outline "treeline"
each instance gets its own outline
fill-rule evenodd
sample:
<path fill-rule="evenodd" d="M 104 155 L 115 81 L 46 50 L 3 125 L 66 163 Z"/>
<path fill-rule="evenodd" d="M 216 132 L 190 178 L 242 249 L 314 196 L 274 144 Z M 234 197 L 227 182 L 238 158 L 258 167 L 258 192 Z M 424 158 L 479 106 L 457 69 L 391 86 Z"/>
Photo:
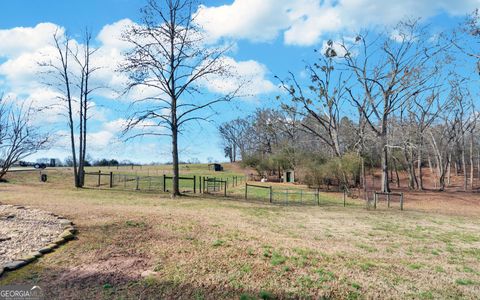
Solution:
<path fill-rule="evenodd" d="M 277 109 L 260 109 L 251 115 L 224 123 L 219 128 L 225 154 L 231 161 L 242 160 L 242 164 L 255 168 L 261 176 L 281 176 L 283 170 L 294 169 L 299 175 L 300 180 L 311 185 L 332 184 L 347 186 L 366 186 L 367 169 L 381 168 L 381 186 L 383 191 L 389 191 L 393 182 L 400 186 L 399 172 L 406 171 L 409 189 L 421 190 L 425 188 L 425 168 L 430 169 L 435 187 L 442 191 L 450 184 L 452 173 L 463 176 L 463 186 L 465 190 L 474 188 L 474 177 L 480 177 L 479 113 L 476 109 L 477 63 L 480 52 L 460 45 L 477 45 L 480 30 L 478 13 L 473 13 L 462 27 L 447 35 L 435 35 L 416 21 L 403 22 L 383 33 L 362 33 L 354 38 L 328 42 L 323 49 L 317 50 L 317 61 L 306 63 L 307 79 L 296 77 L 291 71 L 286 79 L 277 78 L 284 93 L 276 99 Z"/>

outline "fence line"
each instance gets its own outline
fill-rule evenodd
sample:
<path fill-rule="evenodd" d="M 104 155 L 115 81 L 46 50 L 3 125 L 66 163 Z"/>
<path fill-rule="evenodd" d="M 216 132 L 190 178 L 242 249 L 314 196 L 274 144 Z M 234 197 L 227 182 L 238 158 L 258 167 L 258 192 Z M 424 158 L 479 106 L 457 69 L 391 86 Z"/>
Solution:
<path fill-rule="evenodd" d="M 273 204 L 298 205 L 341 205 L 341 199 L 330 197 L 321 197 L 320 189 L 311 190 L 293 189 L 275 189 L 274 186 L 260 185 L 244 182 L 244 186 L 245 190 L 240 189 L 236 189 L 246 178 L 238 176 L 228 178 L 220 178 L 195 175 L 191 177 L 183 176 L 179 177 L 180 183 L 180 188 L 182 192 L 191 192 L 195 194 L 199 193 L 215 195 L 222 195 L 223 197 L 242 198 L 246 200 L 252 199 L 263 200 Z M 172 181 L 174 177 L 165 175 L 159 176 L 144 176 L 121 174 L 115 174 L 112 172 L 105 173 L 99 172 L 88 172 L 84 174 L 95 181 L 86 181 L 86 186 L 92 185 L 98 187 L 118 188 L 126 190 L 168 192 L 171 185 L 168 181 Z M 390 193 L 387 199 L 390 208 L 389 197 L 395 195 L 402 195 L 401 200 L 400 207 L 403 211 L 403 193 Z M 373 192 L 374 206 L 376 208 L 379 195 L 388 195 L 378 192 Z M 347 206 L 347 192 L 343 190 L 343 206 Z M 264 192 L 255 192 L 256 189 L 264 190 Z M 367 200 L 367 207 L 368 209 L 371 200 Z"/>

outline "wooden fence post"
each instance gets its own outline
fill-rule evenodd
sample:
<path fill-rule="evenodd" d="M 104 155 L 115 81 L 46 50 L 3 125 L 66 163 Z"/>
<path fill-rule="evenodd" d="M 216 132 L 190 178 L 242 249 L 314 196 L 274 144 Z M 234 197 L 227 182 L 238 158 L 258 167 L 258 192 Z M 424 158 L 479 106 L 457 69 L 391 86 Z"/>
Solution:
<path fill-rule="evenodd" d="M 247 197 L 248 193 L 248 185 L 245 181 L 245 198 L 247 201 L 248 197 L 248 195 Z"/>
<path fill-rule="evenodd" d="M 100 187 L 101 183 L 101 170 L 99 170 L 98 173 L 98 185 L 96 186 Z"/>
<path fill-rule="evenodd" d="M 166 192 L 166 174 L 164 174 L 163 177 L 163 192 Z"/>
<path fill-rule="evenodd" d="M 400 199 L 400 206 L 402 211 L 403 211 L 404 199 L 404 195 L 402 191 Z"/>
<path fill-rule="evenodd" d="M 110 172 L 110 186 L 109 184 L 110 188 L 113 188 L 113 172 Z"/>
<path fill-rule="evenodd" d="M 378 195 L 377 197 L 377 192 L 374 192 L 374 209 L 376 209 L 377 205 L 377 199 Z"/>
<path fill-rule="evenodd" d="M 316 199 L 317 197 L 317 205 L 319 206 L 320 205 L 319 196 L 319 190 L 321 189 L 317 188 Z"/>
<path fill-rule="evenodd" d="M 343 206 L 346 207 L 346 190 L 344 187 L 343 194 Z"/>
<path fill-rule="evenodd" d="M 196 175 L 194 175 L 193 178 L 193 186 L 194 194 L 196 194 Z"/>
<path fill-rule="evenodd" d="M 387 197 L 387 207 L 390 208 L 390 195 L 388 192 Z"/>
<path fill-rule="evenodd" d="M 137 175 L 136 180 L 136 190 L 139 190 L 139 178 Z"/>
<path fill-rule="evenodd" d="M 224 184 L 224 197 L 227 197 L 227 185 L 228 181 L 225 181 Z"/>
<path fill-rule="evenodd" d="M 270 188 L 270 200 L 269 198 L 270 203 L 273 203 L 272 194 L 273 194 L 272 187 L 271 185 Z"/>

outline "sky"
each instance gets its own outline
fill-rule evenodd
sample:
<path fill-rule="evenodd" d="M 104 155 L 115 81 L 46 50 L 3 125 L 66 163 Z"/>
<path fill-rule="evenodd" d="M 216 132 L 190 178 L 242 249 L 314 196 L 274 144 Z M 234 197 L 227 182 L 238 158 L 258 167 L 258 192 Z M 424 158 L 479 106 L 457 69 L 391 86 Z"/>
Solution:
<path fill-rule="evenodd" d="M 196 11 L 197 21 L 206 32 L 209 42 L 213 45 L 227 42 L 233 44 L 232 50 L 226 54 L 231 65 L 239 74 L 249 79 L 248 92 L 249 96 L 216 106 L 216 113 L 209 122 L 193 123 L 185 128 L 179 142 L 181 160 L 225 161 L 217 128 L 220 123 L 251 114 L 256 108 L 279 107 L 275 97 L 282 94 L 276 76 L 282 78 L 287 77 L 289 71 L 300 77 L 304 76 L 305 61 L 313 61 L 316 54 L 313 50 L 323 48 L 327 40 L 353 36 L 361 28 L 378 30 L 395 24 L 406 17 L 419 18 L 435 32 L 450 30 L 464 19 L 465 15 L 480 6 L 480 0 L 406 0 L 400 1 L 368 0 L 220 0 L 216 1 L 203 1 Z M 33 160 L 43 157 L 64 159 L 70 155 L 67 139 L 67 120 L 57 102 L 55 90 L 45 84 L 39 62 L 47 59 L 54 50 L 52 46 L 54 32 L 66 35 L 81 44 L 81 36 L 87 27 L 94 35 L 94 46 L 100 48 L 94 60 L 101 68 L 95 81 L 114 90 L 120 90 L 124 78 L 115 71 L 126 47 L 120 37 L 126 26 L 140 21 L 140 8 L 145 5 L 145 0 L 21 0 L 9 1 L 1 0 L 0 5 L 0 92 L 13 101 L 28 101 L 49 109 L 43 111 L 36 116 L 34 125 L 49 132 L 55 141 L 49 150 L 37 153 L 28 159 Z M 170 140 L 165 137 L 147 137 L 125 141 L 121 134 L 121 129 L 129 112 L 131 99 L 122 98 L 108 89 L 102 89 L 91 97 L 94 104 L 89 122 L 88 153 L 92 159 L 113 158 L 143 163 L 170 161 Z M 215 90 L 213 86 L 205 86 L 205 90 Z"/>

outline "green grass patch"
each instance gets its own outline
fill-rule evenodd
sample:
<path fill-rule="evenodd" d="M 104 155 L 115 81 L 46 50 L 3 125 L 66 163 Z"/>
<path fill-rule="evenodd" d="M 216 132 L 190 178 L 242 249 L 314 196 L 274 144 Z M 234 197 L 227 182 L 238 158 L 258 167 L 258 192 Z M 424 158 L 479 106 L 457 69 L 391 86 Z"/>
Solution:
<path fill-rule="evenodd" d="M 411 263 L 413 264 L 409 264 L 408 267 L 413 270 L 418 270 L 422 268 L 423 266 L 423 264 L 417 263 Z"/>
<path fill-rule="evenodd" d="M 278 252 L 274 251 L 271 256 L 271 257 L 270 261 L 271 265 L 276 266 L 280 265 L 286 262 L 288 258 L 282 255 Z"/>
<path fill-rule="evenodd" d="M 469 285 L 473 285 L 476 284 L 473 280 L 469 279 L 457 279 L 455 282 L 456 284 L 465 286 Z"/>
<path fill-rule="evenodd" d="M 215 240 L 212 244 L 213 247 L 219 247 L 224 245 L 225 243 L 225 241 L 223 240 L 217 239 L 219 240 Z"/>

